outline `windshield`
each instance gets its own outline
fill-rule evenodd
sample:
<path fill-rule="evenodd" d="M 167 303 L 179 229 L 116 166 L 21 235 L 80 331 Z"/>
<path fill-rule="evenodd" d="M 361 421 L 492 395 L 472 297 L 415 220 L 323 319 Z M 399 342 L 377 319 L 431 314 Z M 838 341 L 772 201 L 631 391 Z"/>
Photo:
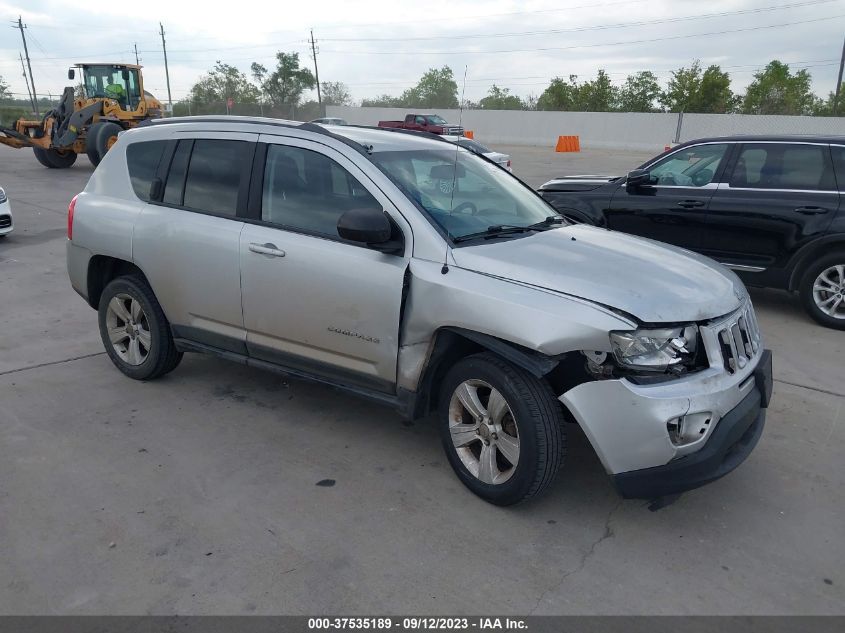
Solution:
<path fill-rule="evenodd" d="M 437 115 L 430 115 L 427 117 L 429 124 L 440 125 L 447 124 L 447 121 L 441 117 Z"/>
<path fill-rule="evenodd" d="M 85 95 L 89 98 L 108 98 L 116 100 L 123 108 L 130 109 L 137 105 L 140 100 L 140 85 L 137 69 L 129 69 L 120 66 L 104 65 L 90 65 L 83 67 L 83 80 Z"/>
<path fill-rule="evenodd" d="M 372 156 L 373 161 L 399 185 L 410 198 L 429 214 L 431 218 L 453 238 L 483 232 L 491 227 L 503 225 L 525 227 L 541 222 L 557 213 L 530 189 L 505 171 L 470 152 L 455 147 L 455 149 L 375 152 Z"/>

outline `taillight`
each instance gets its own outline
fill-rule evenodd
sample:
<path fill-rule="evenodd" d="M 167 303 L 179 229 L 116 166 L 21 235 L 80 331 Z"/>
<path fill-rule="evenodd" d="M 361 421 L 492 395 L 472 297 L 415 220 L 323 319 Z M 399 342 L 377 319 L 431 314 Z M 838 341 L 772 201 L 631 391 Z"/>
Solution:
<path fill-rule="evenodd" d="M 73 232 L 73 225 L 75 205 L 78 197 L 78 194 L 71 199 L 68 209 L 67 226 L 67 236 L 68 240 L 72 240 Z"/>

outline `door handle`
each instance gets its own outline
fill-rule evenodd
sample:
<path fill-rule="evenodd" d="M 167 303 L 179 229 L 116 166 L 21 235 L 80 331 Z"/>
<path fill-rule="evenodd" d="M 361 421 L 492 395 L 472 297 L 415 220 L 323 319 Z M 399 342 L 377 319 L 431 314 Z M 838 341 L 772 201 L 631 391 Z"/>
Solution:
<path fill-rule="evenodd" d="M 815 206 L 805 206 L 801 207 L 798 207 L 793 210 L 804 215 L 818 215 L 828 213 L 829 209 L 824 208 Z"/>
<path fill-rule="evenodd" d="M 249 251 L 256 253 L 276 257 L 285 257 L 285 252 L 279 249 L 272 243 L 261 244 L 255 243 L 249 243 Z"/>
<path fill-rule="evenodd" d="M 694 200 L 684 200 L 677 203 L 677 206 L 684 208 L 691 208 L 702 207 L 706 204 L 702 201 Z"/>

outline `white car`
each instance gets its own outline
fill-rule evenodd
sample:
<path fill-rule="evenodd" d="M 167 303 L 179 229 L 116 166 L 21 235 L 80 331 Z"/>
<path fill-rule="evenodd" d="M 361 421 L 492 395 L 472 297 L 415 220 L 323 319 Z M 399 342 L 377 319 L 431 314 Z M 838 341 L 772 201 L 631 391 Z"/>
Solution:
<path fill-rule="evenodd" d="M 0 237 L 7 235 L 13 230 L 13 221 L 11 211 L 11 207 L 5 192 L 4 189 L 0 188 Z"/>
<path fill-rule="evenodd" d="M 512 173 L 511 161 L 510 156 L 502 153 L 496 152 L 477 142 L 464 136 L 452 135 L 442 135 L 441 137 L 450 142 L 455 143 L 477 154 L 482 155 L 496 163 Z"/>

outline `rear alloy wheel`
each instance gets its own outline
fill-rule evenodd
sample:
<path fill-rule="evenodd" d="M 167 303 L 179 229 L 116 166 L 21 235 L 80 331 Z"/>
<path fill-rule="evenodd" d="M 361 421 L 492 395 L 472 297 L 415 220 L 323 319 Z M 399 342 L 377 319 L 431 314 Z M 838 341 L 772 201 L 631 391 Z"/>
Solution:
<path fill-rule="evenodd" d="M 76 162 L 77 155 L 73 150 L 67 150 L 45 149 L 38 147 L 33 147 L 36 158 L 43 166 L 50 168 L 68 168 Z"/>
<path fill-rule="evenodd" d="M 111 344 L 114 351 L 121 360 L 132 366 L 139 366 L 146 360 L 151 349 L 151 336 L 149 322 L 139 300 L 135 299 L 128 294 L 120 293 L 113 296 L 108 304 L 106 312 L 106 326 Z"/>
<path fill-rule="evenodd" d="M 151 289 L 143 278 L 128 276 L 112 280 L 103 291 L 99 304 L 99 322 L 101 337 L 107 353 L 117 368 L 126 375 L 137 380 L 151 380 L 167 373 L 178 365 L 183 355 L 176 349 L 167 320 Z"/>
<path fill-rule="evenodd" d="M 475 494 L 496 505 L 511 505 L 538 495 L 552 482 L 562 463 L 565 450 L 562 408 L 547 383 L 491 354 L 485 353 L 462 359 L 448 373 L 441 385 L 439 408 L 441 438 L 449 461 L 461 481 Z"/>
<path fill-rule="evenodd" d="M 802 280 L 800 291 L 805 308 L 816 321 L 823 325 L 837 329 L 845 329 L 845 252 L 836 252 L 822 257 L 812 266 L 807 270 Z"/>

